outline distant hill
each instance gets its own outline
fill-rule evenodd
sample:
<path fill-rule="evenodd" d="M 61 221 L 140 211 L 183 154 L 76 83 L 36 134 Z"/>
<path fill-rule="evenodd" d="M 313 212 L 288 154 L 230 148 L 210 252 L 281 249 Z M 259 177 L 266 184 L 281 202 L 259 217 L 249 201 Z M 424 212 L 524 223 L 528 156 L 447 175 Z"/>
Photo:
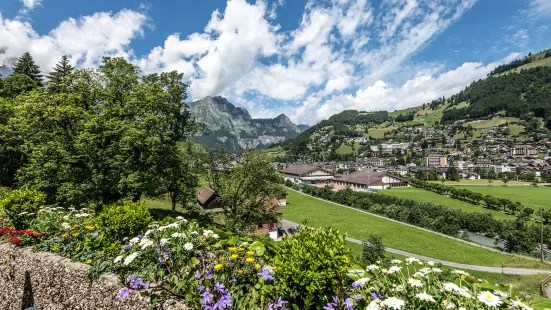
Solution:
<path fill-rule="evenodd" d="M 293 138 L 300 134 L 307 126 L 303 125 L 296 125 L 292 123 L 286 115 L 282 114 L 272 119 L 253 119 L 249 113 L 245 108 L 235 106 L 226 99 L 218 96 L 216 97 L 207 97 L 201 100 L 195 101 L 188 104 L 190 111 L 197 121 L 204 124 L 207 130 L 203 135 L 194 137 L 195 140 L 208 148 L 223 149 L 235 152 L 241 152 L 245 149 L 262 149 L 290 138 Z"/>

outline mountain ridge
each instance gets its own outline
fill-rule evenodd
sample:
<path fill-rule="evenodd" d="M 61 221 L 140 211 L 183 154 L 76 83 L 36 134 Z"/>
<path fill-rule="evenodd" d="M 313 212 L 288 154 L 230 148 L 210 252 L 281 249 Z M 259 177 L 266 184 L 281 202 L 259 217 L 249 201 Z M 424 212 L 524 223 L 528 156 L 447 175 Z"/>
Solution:
<path fill-rule="evenodd" d="M 187 104 L 191 113 L 197 121 L 204 124 L 206 129 L 203 135 L 194 136 L 195 140 L 209 148 L 222 149 L 228 150 L 234 152 L 241 152 L 246 149 L 263 149 L 268 147 L 273 144 L 282 142 L 290 138 L 294 138 L 303 131 L 304 125 L 296 125 L 283 113 L 274 118 L 264 118 L 256 119 L 252 117 L 246 108 L 236 106 L 221 96 L 208 96 L 203 99 L 191 102 Z"/>

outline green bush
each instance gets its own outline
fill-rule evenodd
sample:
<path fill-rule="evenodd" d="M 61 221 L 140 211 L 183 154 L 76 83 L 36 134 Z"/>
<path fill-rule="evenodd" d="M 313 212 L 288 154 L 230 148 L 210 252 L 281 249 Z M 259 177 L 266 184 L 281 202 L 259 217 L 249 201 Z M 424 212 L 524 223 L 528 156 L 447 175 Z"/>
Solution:
<path fill-rule="evenodd" d="M 27 228 L 29 223 L 36 217 L 36 213 L 40 207 L 44 205 L 46 200 L 46 196 L 44 193 L 31 189 L 23 188 L 10 191 L 0 200 L 0 212 L 5 214 L 7 217 L 7 224 L 17 229 L 23 229 Z"/>
<path fill-rule="evenodd" d="M 303 228 L 292 237 L 285 237 L 273 262 L 274 271 L 278 280 L 275 289 L 276 296 L 280 296 L 301 309 L 321 309 L 332 301 L 333 296 L 340 295 L 348 280 L 347 273 L 350 266 L 350 252 L 345 246 L 344 238 L 337 230 L 320 228 L 316 230 Z"/>
<path fill-rule="evenodd" d="M 118 204 L 107 206 L 99 215 L 96 222 L 101 231 L 113 242 L 120 241 L 125 237 L 132 238 L 145 231 L 153 219 L 147 207 L 142 203 L 127 202 L 122 205 Z"/>

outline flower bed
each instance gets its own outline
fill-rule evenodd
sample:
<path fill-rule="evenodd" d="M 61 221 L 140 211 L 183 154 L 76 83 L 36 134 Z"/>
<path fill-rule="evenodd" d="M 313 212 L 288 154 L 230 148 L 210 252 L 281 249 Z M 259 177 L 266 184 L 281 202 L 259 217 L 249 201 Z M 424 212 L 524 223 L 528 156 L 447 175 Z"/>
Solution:
<path fill-rule="evenodd" d="M 102 298 L 113 308 L 141 309 L 180 302 L 193 309 L 347 309 L 531 309 L 511 287 L 493 284 L 471 276 L 467 272 L 446 270 L 431 263 L 408 257 L 405 263 L 397 260 L 365 266 L 353 261 L 341 235 L 333 229 L 301 229 L 292 237 L 286 237 L 279 246 L 259 236 L 239 236 L 211 227 L 200 227 L 197 222 L 180 217 L 153 223 L 138 236 L 130 236 L 114 242 L 106 234 L 94 215 L 87 212 L 57 208 L 41 208 L 27 230 L 2 229 L 4 241 L 8 242 L 14 234 L 23 236 L 27 244 L 34 243 L 34 250 L 51 252 L 57 254 L 31 254 L 28 249 L 18 249 L 10 255 L 8 249 L 23 244 L 22 241 L 3 246 L 0 251 L 8 263 L 3 270 L 2 288 L 18 286 L 17 298 L 25 296 L 29 281 L 35 296 L 39 296 L 37 305 L 50 302 L 57 307 L 78 308 Z M 109 285 L 105 286 L 105 273 L 117 273 L 120 282 L 108 275 Z M 56 265 L 50 266 L 41 260 L 45 258 L 55 261 Z M 82 301 L 76 306 L 66 303 L 77 299 Z M 83 264 L 69 263 L 69 258 Z"/>

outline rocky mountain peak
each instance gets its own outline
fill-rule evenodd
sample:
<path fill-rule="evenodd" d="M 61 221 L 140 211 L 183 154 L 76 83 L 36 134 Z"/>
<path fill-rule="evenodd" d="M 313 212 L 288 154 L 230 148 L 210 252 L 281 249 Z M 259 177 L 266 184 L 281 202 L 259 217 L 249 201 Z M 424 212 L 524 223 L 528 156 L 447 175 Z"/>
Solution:
<path fill-rule="evenodd" d="M 284 114 L 282 114 L 273 119 L 253 119 L 247 110 L 242 107 L 237 107 L 231 103 L 225 98 L 219 96 L 209 97 L 189 103 L 188 104 L 190 111 L 197 121 L 205 124 L 209 131 L 203 136 L 196 138 L 199 142 L 211 147 L 228 149 L 232 151 L 238 152 L 248 148 L 264 148 L 272 144 L 277 143 L 296 136 L 301 132 L 301 128 L 296 125 Z"/>

